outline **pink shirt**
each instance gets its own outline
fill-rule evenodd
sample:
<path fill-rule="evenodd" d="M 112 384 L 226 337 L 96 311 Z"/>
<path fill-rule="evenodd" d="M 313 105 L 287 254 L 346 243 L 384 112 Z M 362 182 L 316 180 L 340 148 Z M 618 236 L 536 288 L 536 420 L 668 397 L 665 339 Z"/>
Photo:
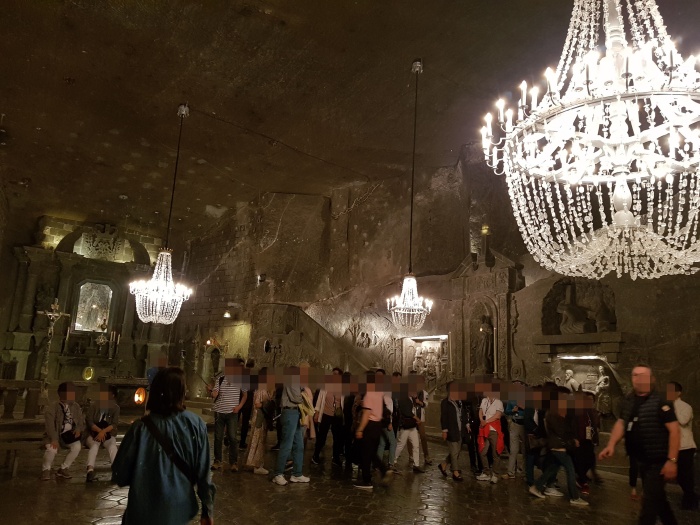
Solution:
<path fill-rule="evenodd" d="M 381 392 L 367 392 L 364 397 L 362 403 L 363 408 L 369 410 L 369 421 L 381 421 L 383 414 L 383 402 L 384 394 Z"/>

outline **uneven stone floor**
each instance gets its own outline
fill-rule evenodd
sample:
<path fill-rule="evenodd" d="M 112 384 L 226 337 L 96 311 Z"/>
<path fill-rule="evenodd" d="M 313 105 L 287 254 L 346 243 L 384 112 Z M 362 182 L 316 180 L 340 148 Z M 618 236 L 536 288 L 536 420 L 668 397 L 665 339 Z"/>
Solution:
<path fill-rule="evenodd" d="M 275 486 L 266 477 L 244 472 L 218 472 L 213 475 L 218 488 L 215 509 L 215 522 L 219 524 L 264 525 L 367 524 L 499 524 L 635 524 L 639 503 L 630 500 L 625 476 L 603 472 L 604 484 L 591 487 L 590 508 L 571 508 L 566 498 L 535 499 L 527 493 L 523 478 L 501 481 L 495 485 L 476 481 L 470 474 L 461 485 L 444 478 L 433 465 L 426 474 L 408 473 L 405 452 L 399 463 L 406 473 L 396 477 L 391 486 L 368 492 L 352 488 L 351 477 L 341 469 L 331 468 L 329 459 L 324 466 L 312 466 L 309 461 L 312 451 L 306 450 L 304 473 L 312 478 L 309 485 Z M 119 524 L 127 500 L 128 488 L 119 488 L 109 482 L 109 469 L 106 452 L 102 450 L 98 456 L 97 473 L 104 481 L 85 485 L 84 471 L 87 454 L 85 449 L 70 470 L 74 479 L 40 482 L 41 452 L 37 450 L 36 457 L 23 456 L 18 477 L 11 480 L 6 470 L 0 471 L 0 523 L 38 525 Z M 700 513 L 675 510 L 680 524 L 700 524 Z M 670 486 L 668 491 L 674 510 L 679 508 L 680 492 L 677 486 Z M 444 456 L 446 448 L 431 442 L 434 457 Z M 268 453 L 266 467 L 273 465 L 276 453 Z M 54 466 L 58 466 L 66 452 L 60 452 Z M 463 453 L 465 471 L 469 473 L 468 460 Z"/>

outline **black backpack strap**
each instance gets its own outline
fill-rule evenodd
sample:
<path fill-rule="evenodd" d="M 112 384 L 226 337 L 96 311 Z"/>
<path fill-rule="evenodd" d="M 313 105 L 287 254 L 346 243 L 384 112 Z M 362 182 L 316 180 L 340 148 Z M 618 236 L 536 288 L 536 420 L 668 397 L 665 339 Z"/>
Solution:
<path fill-rule="evenodd" d="M 172 442 L 169 438 L 163 435 L 149 416 L 143 416 L 141 420 L 152 435 L 160 445 L 163 450 L 173 463 L 188 479 L 195 486 L 197 482 L 197 477 L 190 466 L 180 457 L 174 449 Z"/>

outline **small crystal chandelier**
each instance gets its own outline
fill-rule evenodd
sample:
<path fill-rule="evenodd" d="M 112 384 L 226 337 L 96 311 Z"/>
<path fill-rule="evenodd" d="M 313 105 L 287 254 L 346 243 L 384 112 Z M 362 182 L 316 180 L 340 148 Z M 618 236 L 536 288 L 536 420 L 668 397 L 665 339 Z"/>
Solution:
<path fill-rule="evenodd" d="M 516 109 L 506 109 L 504 100 L 497 101 L 498 125 L 495 137 L 490 113 L 481 132 L 486 163 L 499 175 L 505 175 L 515 218 L 528 250 L 541 265 L 560 274 L 598 279 L 612 271 L 635 279 L 694 273 L 700 259 L 699 226 L 700 184 L 697 177 L 700 164 L 700 80 L 693 55 L 684 62 L 670 38 L 654 0 L 576 0 L 559 66 L 545 72 L 546 90 L 542 99 L 536 86 L 528 92 L 526 82 L 521 83 L 521 95 Z"/>
<path fill-rule="evenodd" d="M 145 323 L 151 322 L 168 325 L 173 323 L 179 314 L 183 302 L 190 297 L 192 290 L 181 284 L 174 284 L 172 276 L 172 251 L 167 248 L 169 239 L 176 182 L 179 159 L 183 120 L 189 115 L 189 108 L 186 103 L 178 106 L 178 117 L 180 117 L 180 125 L 171 199 L 166 236 L 165 247 L 159 252 L 153 276 L 149 281 L 140 280 L 130 283 L 130 292 L 135 296 L 137 313 L 140 320 Z"/>
<path fill-rule="evenodd" d="M 401 295 L 387 299 L 387 308 L 391 314 L 395 326 L 411 330 L 417 330 L 421 328 L 432 308 L 432 301 L 423 298 L 418 295 L 416 279 L 412 272 L 412 250 L 414 178 L 415 172 L 416 139 L 417 117 L 418 87 L 418 75 L 423 72 L 422 63 L 419 59 L 413 62 L 412 71 L 415 75 L 415 94 L 412 161 L 411 182 L 410 217 L 409 230 L 409 271 L 403 281 Z"/>

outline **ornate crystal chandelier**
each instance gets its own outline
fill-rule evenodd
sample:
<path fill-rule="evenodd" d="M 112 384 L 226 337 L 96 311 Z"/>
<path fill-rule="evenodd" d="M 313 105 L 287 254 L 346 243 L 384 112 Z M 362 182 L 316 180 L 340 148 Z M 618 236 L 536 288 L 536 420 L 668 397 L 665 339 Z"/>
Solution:
<path fill-rule="evenodd" d="M 693 55 L 684 61 L 670 38 L 654 0 L 576 0 L 560 63 L 555 71 L 546 69 L 546 90 L 540 99 L 537 86 L 528 91 L 526 82 L 521 83 L 521 96 L 516 109 L 506 109 L 504 100 L 497 101 L 497 131 L 494 135 L 493 116 L 488 114 L 481 134 L 486 163 L 499 175 L 505 175 L 516 221 L 529 251 L 542 266 L 563 275 L 600 278 L 610 272 L 629 274 L 632 279 L 694 273 L 700 258 L 698 238 L 700 190 L 697 173 L 700 163 L 700 80 Z"/>
<path fill-rule="evenodd" d="M 175 284 L 172 277 L 172 251 L 167 248 L 169 239 L 180 149 L 183 119 L 189 115 L 189 107 L 185 104 L 178 106 L 178 115 L 180 119 L 180 125 L 174 175 L 167 229 L 165 247 L 159 252 L 153 276 L 149 281 L 140 280 L 130 283 L 130 292 L 135 295 L 137 313 L 140 320 L 145 323 L 172 324 L 178 316 L 182 303 L 190 297 L 192 290 L 181 284 Z"/>
<path fill-rule="evenodd" d="M 409 271 L 403 281 L 401 295 L 387 299 L 387 308 L 392 316 L 393 323 L 398 327 L 410 330 L 417 330 L 421 328 L 432 308 L 432 301 L 423 298 L 418 295 L 416 279 L 412 272 L 412 243 L 413 221 L 413 205 L 415 165 L 417 119 L 418 85 L 418 75 L 423 72 L 422 63 L 419 58 L 412 64 L 412 71 L 415 75 L 415 94 L 412 162 L 411 183 L 409 238 Z"/>

